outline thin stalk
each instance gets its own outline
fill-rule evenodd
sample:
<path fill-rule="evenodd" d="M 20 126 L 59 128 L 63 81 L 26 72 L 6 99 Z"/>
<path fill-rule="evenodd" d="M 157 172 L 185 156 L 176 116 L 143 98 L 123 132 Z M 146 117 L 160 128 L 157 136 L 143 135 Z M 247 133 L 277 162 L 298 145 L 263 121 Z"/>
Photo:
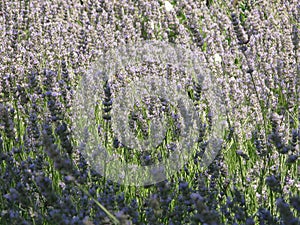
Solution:
<path fill-rule="evenodd" d="M 120 223 L 118 219 L 112 214 L 98 201 L 94 198 L 92 196 L 87 190 L 82 187 L 81 186 L 80 184 L 75 181 L 75 183 L 80 190 L 81 190 L 95 202 L 108 216 L 113 222 L 114 224 L 119 225 Z"/>

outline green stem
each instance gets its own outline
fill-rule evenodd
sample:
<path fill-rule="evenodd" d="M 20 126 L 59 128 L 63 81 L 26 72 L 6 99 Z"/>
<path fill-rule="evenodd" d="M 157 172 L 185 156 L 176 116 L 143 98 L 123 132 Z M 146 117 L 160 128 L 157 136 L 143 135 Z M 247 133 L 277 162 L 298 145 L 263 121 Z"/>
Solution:
<path fill-rule="evenodd" d="M 97 205 L 104 211 L 113 222 L 114 224 L 119 225 L 120 223 L 118 219 L 112 214 L 98 201 L 94 198 L 92 196 L 87 190 L 82 187 L 81 186 L 79 183 L 75 182 L 75 183 L 80 190 L 81 190 L 93 200 L 96 204 Z"/>

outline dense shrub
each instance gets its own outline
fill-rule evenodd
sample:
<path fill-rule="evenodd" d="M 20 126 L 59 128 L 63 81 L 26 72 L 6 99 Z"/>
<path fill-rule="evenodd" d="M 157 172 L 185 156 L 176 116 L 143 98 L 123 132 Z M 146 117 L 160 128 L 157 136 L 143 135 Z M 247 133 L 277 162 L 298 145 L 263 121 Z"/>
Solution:
<path fill-rule="evenodd" d="M 300 180 L 299 148 L 300 134 L 300 113 L 299 109 L 300 77 L 299 44 L 300 4 L 297 0 L 285 1 L 258 1 L 242 0 L 231 3 L 219 0 L 213 1 L 109 1 L 77 0 L 29 1 L 5 1 L 0 1 L 0 215 L 0 224 L 149 224 L 299 224 Z M 73 138 L 72 115 L 72 105 L 77 87 L 82 77 L 87 76 L 89 67 L 109 49 L 123 44 L 140 42 L 146 40 L 157 40 L 183 45 L 188 49 L 197 51 L 199 58 L 216 79 L 216 86 L 226 108 L 227 128 L 223 138 L 224 146 L 212 164 L 206 168 L 200 166 L 201 148 L 205 148 L 205 135 L 209 127 L 209 115 L 207 111 L 199 136 L 201 140 L 197 154 L 175 175 L 164 181 L 154 185 L 143 187 L 126 186 L 112 182 L 99 174 L 89 165 Z M 102 124 L 110 124 L 111 98 L 123 80 L 116 74 L 115 86 L 104 85 L 103 117 L 99 118 Z M 196 83 L 190 92 L 192 100 L 201 104 L 203 91 Z M 147 123 L 132 113 L 132 124 L 140 129 Z M 99 126 L 99 135 L 107 135 L 108 126 Z M 144 163 L 151 163 L 151 157 L 145 153 L 141 158 Z M 122 144 L 115 138 L 114 149 L 123 148 Z M 129 70 L 124 75 L 128 82 L 133 82 Z M 149 68 L 156 66 L 148 64 L 141 74 Z M 179 72 L 170 73 L 175 79 Z"/>

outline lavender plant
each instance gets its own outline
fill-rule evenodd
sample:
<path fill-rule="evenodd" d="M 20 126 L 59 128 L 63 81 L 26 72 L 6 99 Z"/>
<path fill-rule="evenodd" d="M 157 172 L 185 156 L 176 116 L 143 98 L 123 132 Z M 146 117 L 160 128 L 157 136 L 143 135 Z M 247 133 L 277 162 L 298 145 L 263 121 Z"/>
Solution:
<path fill-rule="evenodd" d="M 155 1 L 124 1 L 64 0 L 42 1 L 33 0 L 17 1 L 1 0 L 0 6 L 0 224 L 171 224 L 299 224 L 300 180 L 299 148 L 300 138 L 300 112 L 299 108 L 300 78 L 299 43 L 300 5 L 298 1 L 255 1 L 245 0 L 226 2 L 220 0 L 208 1 Z M 114 132 L 112 127 L 115 99 L 122 89 L 137 84 L 137 80 L 152 74 L 155 78 L 165 71 L 168 78 L 184 85 L 186 94 L 192 101 L 201 121 L 198 131 L 198 140 L 192 157 L 178 171 L 159 183 L 137 187 L 119 184 L 98 173 L 81 152 L 85 147 L 76 140 L 72 110 L 80 82 L 84 79 L 89 80 L 90 68 L 111 49 L 128 44 L 133 45 L 144 41 L 159 41 L 182 46 L 197 53 L 197 57 L 215 78 L 216 93 L 223 101 L 227 124 L 221 150 L 209 166 L 203 167 L 200 161 L 204 158 L 212 125 L 208 94 L 204 84 L 198 80 L 189 80 L 182 69 L 150 62 L 138 66 L 132 65 L 113 74 L 113 79 L 102 88 L 96 115 L 97 135 L 105 138 L 109 151 L 125 155 L 126 160 L 147 165 L 166 157 L 162 149 L 171 152 L 176 151 L 176 142 L 182 131 L 181 114 L 165 99 L 154 99 L 144 98 L 143 106 L 136 106 L 128 117 L 128 126 L 139 139 L 147 139 L 148 124 L 154 115 L 164 114 L 171 128 L 162 145 L 155 153 L 131 151 Z"/>

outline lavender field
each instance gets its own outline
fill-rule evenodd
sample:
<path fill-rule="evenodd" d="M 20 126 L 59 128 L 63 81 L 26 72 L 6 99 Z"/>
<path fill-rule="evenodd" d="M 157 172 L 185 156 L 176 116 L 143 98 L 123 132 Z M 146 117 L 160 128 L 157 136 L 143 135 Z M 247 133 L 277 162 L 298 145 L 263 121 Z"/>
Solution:
<path fill-rule="evenodd" d="M 0 0 L 0 225 L 106 225 L 107 224 L 131 224 L 159 225 L 203 224 L 203 225 L 218 225 L 218 224 L 300 225 L 300 4 L 298 0 L 51 0 L 51 1 L 25 0 Z M 180 155 L 183 147 L 192 147 L 188 159 L 184 158 L 178 168 L 154 181 L 139 185 L 117 182 L 107 175 L 109 163 L 99 162 L 94 151 L 91 158 L 105 168 L 104 174 L 90 161 L 85 149 L 90 147 L 97 150 L 105 148 L 111 157 L 125 163 L 146 167 L 156 163 L 164 163 L 167 170 L 178 163 L 165 163 L 172 152 Z M 107 78 L 104 67 L 116 63 L 105 58 L 110 51 L 121 46 L 133 46 L 115 57 L 129 60 L 133 52 L 126 52 L 129 49 L 157 50 L 157 43 L 164 47 L 158 50 L 170 51 L 170 46 L 181 50 L 173 57 L 179 59 L 177 64 L 163 63 L 156 57 L 114 69 L 110 77 L 96 84 L 99 75 Z M 142 98 L 140 103 L 132 103 L 124 91 L 126 87 L 137 88 L 140 83 L 149 83 L 153 95 Z M 161 130 L 151 131 L 152 122 L 155 118 L 165 119 L 166 130 L 160 143 L 157 138 Z M 196 62 L 193 77 L 182 60 L 187 52 L 194 52 L 192 61 Z M 139 141 L 145 145 L 149 139 L 157 146 L 141 152 L 126 143 Z M 182 90 L 182 105 L 190 101 L 189 110 L 183 111 L 170 101 Z M 197 115 L 198 127 L 186 133 L 186 126 L 193 124 L 185 121 L 188 115 Z M 94 135 L 104 142 L 99 149 L 87 138 Z M 212 138 L 218 132 L 221 144 L 209 149 Z M 143 174 L 133 175 L 130 171 L 123 179 L 147 179 Z M 222 115 L 222 130 L 213 122 L 217 114 Z M 134 137 L 115 131 L 124 125 Z M 92 109 L 85 108 L 89 99 L 97 99 Z M 167 97 L 155 96 L 157 89 Z M 81 96 L 80 90 L 86 90 L 86 96 Z M 214 110 L 216 99 L 221 104 Z M 197 141 L 190 143 L 194 133 Z M 86 109 L 94 115 L 85 115 Z M 118 166 L 115 173 L 121 174 Z M 84 132 L 78 132 L 82 125 Z M 88 124 L 94 127 L 87 129 Z"/>

